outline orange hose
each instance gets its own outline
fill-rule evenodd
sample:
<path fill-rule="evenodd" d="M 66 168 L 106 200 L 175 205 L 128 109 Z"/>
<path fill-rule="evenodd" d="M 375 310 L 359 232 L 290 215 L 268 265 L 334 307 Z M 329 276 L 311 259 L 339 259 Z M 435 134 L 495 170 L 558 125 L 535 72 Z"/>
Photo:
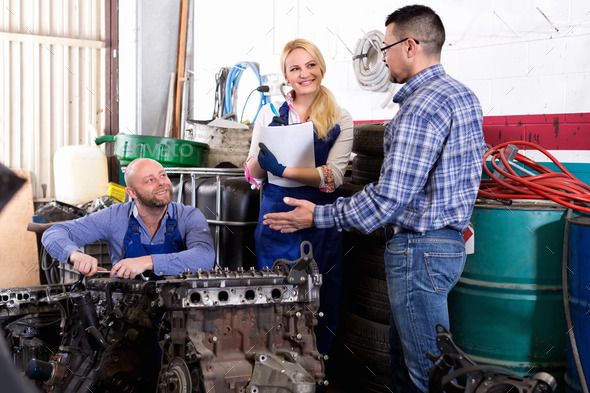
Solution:
<path fill-rule="evenodd" d="M 590 186 L 579 180 L 545 149 L 533 143 L 524 141 L 510 141 L 498 145 L 488 150 L 483 156 L 483 170 L 491 179 L 482 179 L 478 196 L 483 198 L 502 199 L 547 199 L 572 209 L 584 212 L 590 213 Z M 522 145 L 534 148 L 542 153 L 552 161 L 562 172 L 553 171 L 520 154 L 516 155 L 514 159 L 527 168 L 539 174 L 519 176 L 508 163 L 505 153 L 505 148 L 509 145 Z M 494 175 L 486 163 L 489 159 L 494 170 L 505 178 L 500 178 Z M 501 161 L 503 167 L 499 166 Z"/>

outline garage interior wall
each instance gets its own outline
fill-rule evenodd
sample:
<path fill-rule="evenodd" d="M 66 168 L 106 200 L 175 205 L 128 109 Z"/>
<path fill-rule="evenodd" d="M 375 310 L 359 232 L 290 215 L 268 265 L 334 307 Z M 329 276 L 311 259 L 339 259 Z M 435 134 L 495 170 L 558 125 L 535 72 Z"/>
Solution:
<path fill-rule="evenodd" d="M 584 0 L 551 1 L 529 0 L 515 2 L 510 0 L 476 1 L 449 0 L 444 2 L 427 0 L 420 2 L 432 7 L 441 17 L 448 33 L 441 60 L 448 73 L 470 86 L 481 100 L 485 115 L 509 115 L 576 112 L 590 112 L 590 57 L 586 53 L 590 43 L 590 3 Z M 231 66 L 240 61 L 254 61 L 260 64 L 261 74 L 280 73 L 279 58 L 283 46 L 287 41 L 297 37 L 309 38 L 320 47 L 328 64 L 324 82 L 334 93 L 341 105 L 349 110 L 355 120 L 391 119 L 392 108 L 380 108 L 386 93 L 374 93 L 361 90 L 353 73 L 352 58 L 358 40 L 372 30 L 384 31 L 385 17 L 397 8 L 410 3 L 399 1 L 373 1 L 370 7 L 361 7 L 358 2 L 329 0 L 320 2 L 304 0 L 284 2 L 267 0 L 259 2 L 255 9 L 241 1 L 230 1 L 212 3 L 196 2 L 195 47 L 195 111 L 198 118 L 210 117 L 213 105 L 210 89 L 215 86 L 215 73 L 223 66 Z M 211 15 L 220 15 L 216 21 Z"/>
<path fill-rule="evenodd" d="M 433 1 L 423 1 L 441 15 L 447 31 L 442 63 L 449 74 L 470 86 L 481 100 L 484 110 L 484 131 L 490 144 L 516 137 L 535 141 L 558 155 L 558 159 L 587 166 L 590 161 L 590 58 L 590 3 L 584 0 L 465 1 L 461 0 Z M 32 172 L 34 198 L 50 198 L 54 194 L 51 161 L 54 152 L 62 145 L 92 144 L 91 132 L 104 133 L 104 20 L 104 0 L 74 1 L 4 0 L 0 13 L 0 66 L 2 94 L 0 104 L 0 161 L 10 167 L 27 169 Z M 184 109 L 189 119 L 210 120 L 214 107 L 215 75 L 222 67 L 230 67 L 241 61 L 258 62 L 261 75 L 280 75 L 279 58 L 284 43 L 296 37 L 308 38 L 319 46 L 328 62 L 324 82 L 334 93 L 341 106 L 349 110 L 356 122 L 390 120 L 397 108 L 390 104 L 382 107 L 388 93 L 367 91 L 360 88 L 353 73 L 352 60 L 358 40 L 373 30 L 383 31 L 385 16 L 407 2 L 378 0 L 365 7 L 350 0 L 296 1 L 260 0 L 256 4 L 235 0 L 200 2 L 191 0 L 194 11 L 193 65 L 190 69 L 191 102 Z M 158 134 L 165 116 L 171 68 L 176 51 L 179 0 L 120 1 L 120 125 L 120 132 Z M 259 83 L 246 71 L 240 83 L 237 108 L 241 111 L 248 93 Z M 252 119 L 256 100 L 249 100 L 244 117 Z"/>
<path fill-rule="evenodd" d="M 66 145 L 91 145 L 96 136 L 104 133 L 104 62 L 105 42 L 104 19 L 104 0 L 74 0 L 52 1 L 13 0 L 3 1 L 0 10 L 0 86 L 2 93 L 0 97 L 0 162 L 9 167 L 26 169 L 31 172 L 33 195 L 36 200 L 50 199 L 54 194 L 54 185 L 52 159 L 57 149 Z"/>
<path fill-rule="evenodd" d="M 448 73 L 473 89 L 481 101 L 484 111 L 484 133 L 489 144 L 515 139 L 530 140 L 546 148 L 562 162 L 578 165 L 576 174 L 590 183 L 590 57 L 587 50 L 590 46 L 590 3 L 586 0 L 522 0 L 469 1 L 459 0 L 426 0 L 421 2 L 431 7 L 441 16 L 447 32 L 447 39 L 443 50 L 442 63 Z M 340 105 L 348 110 L 356 122 L 388 120 L 395 114 L 396 104 L 382 105 L 388 98 L 386 92 L 374 92 L 361 89 L 355 77 L 352 58 L 359 40 L 374 29 L 383 33 L 385 16 L 409 2 L 374 0 L 368 7 L 351 0 L 327 0 L 319 2 L 310 0 L 259 0 L 256 5 L 238 0 L 226 0 L 215 2 L 194 2 L 194 66 L 190 71 L 192 101 L 185 109 L 190 119 L 211 120 L 214 109 L 215 77 L 221 67 L 231 67 L 240 61 L 258 62 L 261 75 L 280 75 L 279 59 L 283 44 L 297 37 L 307 38 L 319 46 L 327 62 L 327 71 L 323 83 L 332 90 Z M 252 72 L 244 72 L 238 88 L 238 111 L 242 110 L 249 92 L 259 84 Z M 121 130 L 134 128 L 137 111 L 134 101 L 127 100 L 121 110 Z M 137 30 L 150 29 L 165 37 L 171 23 L 178 24 L 177 20 L 163 17 L 146 24 L 138 23 Z M 161 90 L 149 89 L 150 99 L 163 102 L 168 93 L 168 73 L 159 73 Z M 256 111 L 257 99 L 249 99 L 243 119 L 252 119 Z M 164 2 L 149 1 L 151 14 L 168 15 L 157 7 L 167 7 Z M 154 42 L 139 40 L 138 51 L 152 50 Z M 170 40 L 166 56 L 174 53 L 177 40 Z M 142 111 L 141 119 L 154 118 L 159 115 Z M 133 75 L 121 76 L 121 83 L 134 80 Z M 121 85 L 122 105 L 125 92 L 134 90 Z M 166 107 L 160 103 L 159 113 L 164 115 Z M 543 163 L 544 157 L 531 156 Z M 129 20 L 130 16 L 122 16 L 120 20 Z M 273 101 L 281 99 L 274 95 Z M 148 96 L 145 90 L 140 95 Z"/>

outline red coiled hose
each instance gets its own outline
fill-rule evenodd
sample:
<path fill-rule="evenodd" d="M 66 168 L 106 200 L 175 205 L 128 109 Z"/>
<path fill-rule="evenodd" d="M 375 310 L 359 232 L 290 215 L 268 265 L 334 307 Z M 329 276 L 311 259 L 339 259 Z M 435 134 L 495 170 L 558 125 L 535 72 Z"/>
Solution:
<path fill-rule="evenodd" d="M 547 199 L 572 209 L 590 213 L 590 186 L 582 182 L 573 175 L 545 149 L 533 143 L 524 141 L 511 141 L 494 146 L 485 153 L 483 159 L 483 169 L 490 179 L 482 179 L 478 196 L 482 198 L 503 199 Z M 506 158 L 505 150 L 508 145 L 532 147 L 542 153 L 558 166 L 563 173 L 553 171 L 517 153 L 514 159 L 539 174 L 519 176 L 511 167 Z M 491 165 L 495 171 L 505 177 L 501 178 L 494 175 L 486 163 L 491 156 Z M 498 164 L 503 163 L 503 167 Z"/>

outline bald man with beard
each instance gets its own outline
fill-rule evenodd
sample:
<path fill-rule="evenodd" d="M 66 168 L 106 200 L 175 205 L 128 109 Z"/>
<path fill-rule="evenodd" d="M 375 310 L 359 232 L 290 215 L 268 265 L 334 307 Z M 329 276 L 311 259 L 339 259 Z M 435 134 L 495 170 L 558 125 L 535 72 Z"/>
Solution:
<path fill-rule="evenodd" d="M 97 259 L 82 252 L 81 247 L 87 244 L 103 241 L 107 243 L 112 264 L 110 276 L 125 279 L 133 279 L 143 273 L 158 276 L 179 274 L 185 271 L 210 270 L 214 263 L 214 247 L 208 224 L 202 212 L 197 208 L 172 202 L 172 184 L 161 164 L 151 159 L 141 158 L 133 161 L 126 167 L 125 180 L 127 185 L 126 192 L 134 200 L 130 202 L 116 204 L 108 208 L 75 220 L 54 225 L 43 234 L 42 242 L 48 252 L 53 258 L 62 262 L 70 262 L 75 269 L 86 276 L 93 276 L 98 271 L 107 269 L 99 267 Z"/>

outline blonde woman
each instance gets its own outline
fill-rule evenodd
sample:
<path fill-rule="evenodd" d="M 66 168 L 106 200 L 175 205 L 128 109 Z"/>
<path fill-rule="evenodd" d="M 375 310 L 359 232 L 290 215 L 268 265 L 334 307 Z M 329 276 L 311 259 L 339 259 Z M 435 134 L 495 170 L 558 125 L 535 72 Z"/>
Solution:
<path fill-rule="evenodd" d="M 317 204 L 333 203 L 339 196 L 337 189 L 342 184 L 352 147 L 353 133 L 353 122 L 349 113 L 338 106 L 332 93 L 321 84 L 326 71 L 326 65 L 320 50 L 312 43 L 301 38 L 286 43 L 282 53 L 281 65 L 285 80 L 293 88 L 286 96 L 286 100 L 277 112 L 271 103 L 262 109 L 254 128 L 249 157 L 245 165 L 246 178 L 253 182 L 259 183 L 267 177 L 267 173 L 296 181 L 306 185 L 292 188 L 279 186 L 266 182 L 263 187 L 263 196 L 258 224 L 255 234 L 257 268 L 271 267 L 277 259 L 295 260 L 300 257 L 300 243 L 306 240 L 312 243 L 314 257 L 323 276 L 323 282 L 320 294 L 320 309 L 324 314 L 316 328 L 318 348 L 321 353 L 328 354 L 336 327 L 341 291 L 342 265 L 342 233 L 334 229 L 320 229 L 314 228 L 285 235 L 262 224 L 262 217 L 267 213 L 293 210 L 282 202 L 284 196 L 313 200 Z M 276 126 L 289 125 L 312 121 L 314 129 L 315 168 L 300 168 L 286 167 L 280 163 L 282 157 L 276 157 L 262 144 L 260 126 Z"/>

